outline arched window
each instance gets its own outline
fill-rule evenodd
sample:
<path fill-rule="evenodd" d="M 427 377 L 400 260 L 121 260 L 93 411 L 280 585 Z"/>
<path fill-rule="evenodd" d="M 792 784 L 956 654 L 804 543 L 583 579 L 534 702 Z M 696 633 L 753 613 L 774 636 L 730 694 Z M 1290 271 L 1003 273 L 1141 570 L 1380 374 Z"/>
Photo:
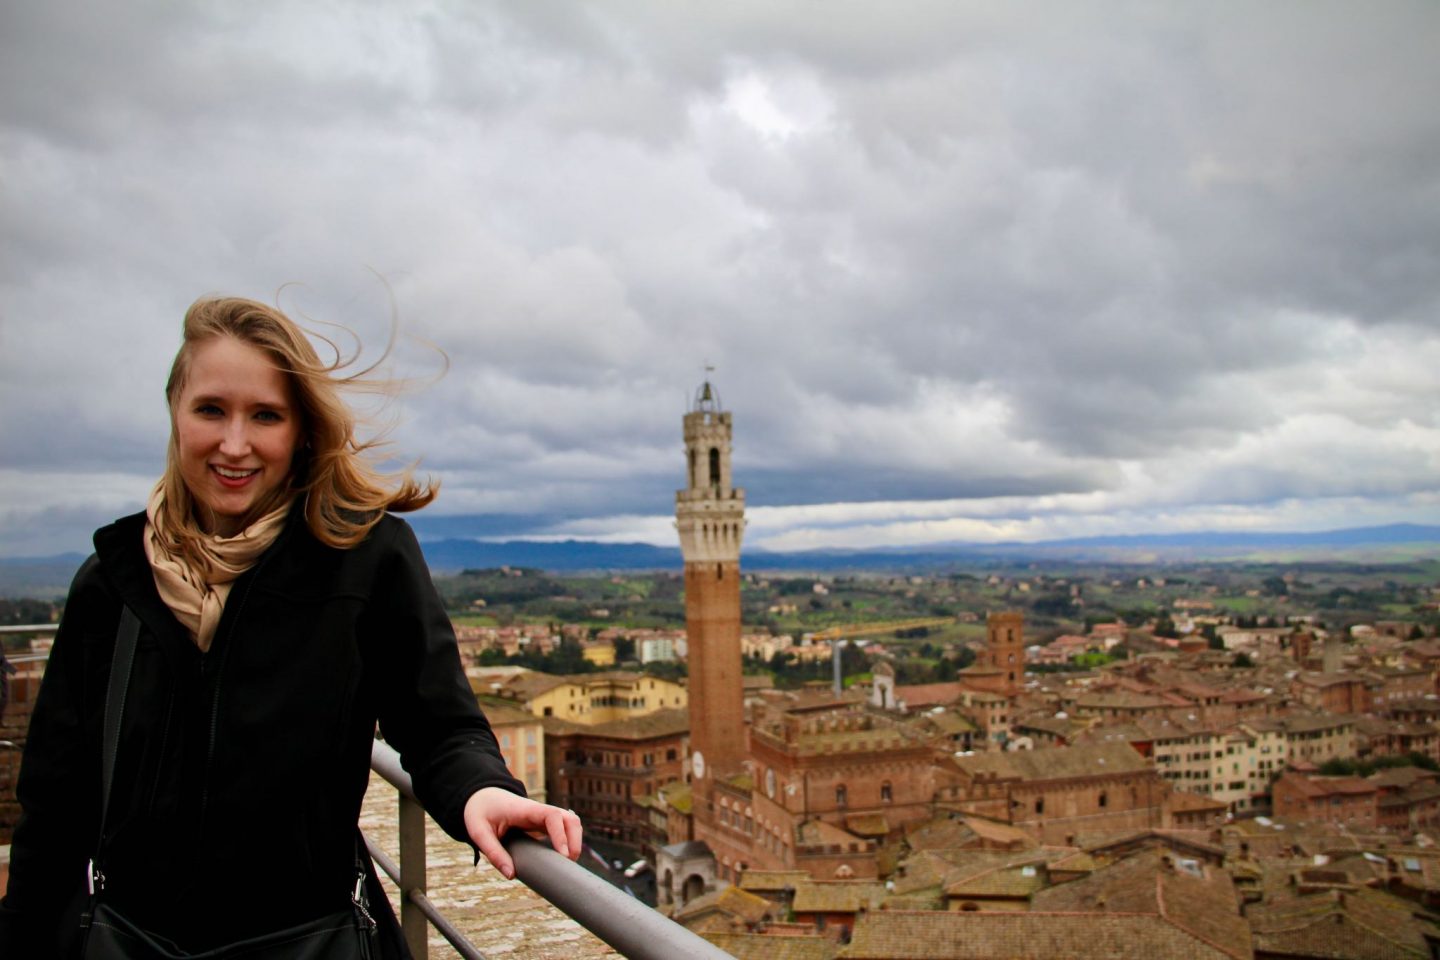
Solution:
<path fill-rule="evenodd" d="M 710 485 L 718 489 L 721 484 L 720 455 L 720 450 L 716 447 L 712 447 L 709 452 L 709 477 Z"/>
<path fill-rule="evenodd" d="M 1106 791 L 1101 791 L 1098 798 L 1098 804 L 1100 808 L 1105 808 L 1108 804 L 1108 797 Z"/>
<path fill-rule="evenodd" d="M 1044 798 L 1042 797 L 1035 800 L 1035 812 L 1038 816 L 1044 813 Z"/>
<path fill-rule="evenodd" d="M 693 488 L 697 485 L 696 470 L 696 454 L 693 448 L 689 452 L 688 462 L 689 470 L 689 486 Z"/>
<path fill-rule="evenodd" d="M 892 786 L 889 780 L 881 783 L 880 793 L 881 801 L 887 803 L 892 801 L 893 797 L 892 790 Z"/>
<path fill-rule="evenodd" d="M 836 806 L 844 808 L 847 804 L 847 793 L 846 786 L 842 784 L 836 787 L 835 794 Z"/>

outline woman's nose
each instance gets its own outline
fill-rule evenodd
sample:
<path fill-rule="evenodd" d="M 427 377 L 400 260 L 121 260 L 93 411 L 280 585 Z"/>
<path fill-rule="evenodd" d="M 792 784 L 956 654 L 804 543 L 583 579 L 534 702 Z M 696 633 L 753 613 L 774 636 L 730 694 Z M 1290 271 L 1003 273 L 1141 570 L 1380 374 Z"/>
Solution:
<path fill-rule="evenodd" d="M 221 440 L 220 451 L 223 455 L 230 457 L 242 457 L 248 454 L 250 450 L 250 443 L 248 433 L 248 422 L 243 418 L 232 418 L 227 421 Z"/>

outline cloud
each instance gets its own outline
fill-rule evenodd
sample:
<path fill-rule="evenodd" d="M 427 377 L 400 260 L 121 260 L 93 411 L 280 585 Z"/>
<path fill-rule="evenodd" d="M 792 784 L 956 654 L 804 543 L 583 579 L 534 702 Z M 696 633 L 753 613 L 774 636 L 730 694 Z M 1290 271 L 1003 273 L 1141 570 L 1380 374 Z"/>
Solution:
<path fill-rule="evenodd" d="M 623 537 L 657 535 L 680 475 L 679 417 L 708 363 L 736 422 L 736 473 L 756 511 L 753 535 L 772 544 L 1011 535 L 1226 521 L 1303 524 L 1380 515 L 1431 520 L 1439 443 L 1430 374 L 1440 356 L 1440 121 L 1424 93 L 1440 84 L 1433 48 L 1440 12 L 1419 0 L 1362 11 L 1342 2 L 1188 7 L 1089 3 L 1019 7 L 909 0 L 897 8 L 845 1 L 814 10 L 752 2 L 694 7 L 631 0 L 599 6 L 439 2 L 309 6 L 136 3 L 121 12 L 60 0 L 8 10 L 0 41 L 0 153 L 7 171 L 0 245 L 0 398 L 7 479 L 0 552 L 73 545 L 77 489 L 135 508 L 163 458 L 166 424 L 160 390 L 187 303 L 211 290 L 274 299 L 317 324 L 344 322 L 375 352 L 389 335 L 391 295 L 405 329 L 447 351 L 449 376 L 394 403 L 394 449 L 445 481 L 435 513 L 483 513 L 485 529 Z M 403 340 L 390 370 L 424 382 L 437 370 L 435 354 Z M 810 511 L 828 504 L 866 521 L 829 522 Z"/>

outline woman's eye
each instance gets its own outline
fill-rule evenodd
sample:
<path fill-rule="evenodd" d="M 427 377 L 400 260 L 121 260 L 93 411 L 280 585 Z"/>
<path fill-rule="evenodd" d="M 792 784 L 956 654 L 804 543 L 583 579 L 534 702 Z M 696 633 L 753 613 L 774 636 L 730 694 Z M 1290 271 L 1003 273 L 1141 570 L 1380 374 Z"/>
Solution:
<path fill-rule="evenodd" d="M 216 405 L 212 404 L 203 404 L 196 407 L 195 412 L 200 415 L 209 417 L 223 415 L 223 411 Z"/>
<path fill-rule="evenodd" d="M 283 421 L 283 418 L 277 411 L 263 410 L 256 413 L 256 419 L 268 423 L 278 423 Z"/>

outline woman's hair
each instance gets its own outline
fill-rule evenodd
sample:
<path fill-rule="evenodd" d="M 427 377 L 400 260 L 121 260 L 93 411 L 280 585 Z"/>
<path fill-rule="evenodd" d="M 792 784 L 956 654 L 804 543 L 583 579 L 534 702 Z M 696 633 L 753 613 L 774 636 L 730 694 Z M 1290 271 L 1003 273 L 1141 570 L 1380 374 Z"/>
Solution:
<path fill-rule="evenodd" d="M 185 314 L 182 345 L 174 360 L 166 386 L 172 429 L 163 482 L 163 527 L 185 554 L 205 536 L 194 514 L 196 505 L 180 473 L 175 413 L 195 351 L 202 344 L 219 337 L 230 337 L 263 351 L 286 377 L 299 418 L 299 439 L 288 482 L 253 507 L 243 522 L 245 526 L 275 509 L 292 495 L 303 497 L 306 523 L 316 537 L 329 546 L 344 548 L 360 543 L 386 510 L 398 512 L 414 511 L 430 503 L 439 491 L 436 482 L 418 483 L 408 469 L 392 475 L 380 472 L 366 455 L 380 443 L 379 439 L 361 441 L 355 436 L 356 417 L 340 394 L 347 387 L 391 392 L 390 382 L 365 379 L 375 365 L 348 376 L 339 372 L 350 363 L 336 346 L 334 362 L 322 361 L 304 330 L 277 308 L 242 298 L 208 297 L 197 300 Z"/>

